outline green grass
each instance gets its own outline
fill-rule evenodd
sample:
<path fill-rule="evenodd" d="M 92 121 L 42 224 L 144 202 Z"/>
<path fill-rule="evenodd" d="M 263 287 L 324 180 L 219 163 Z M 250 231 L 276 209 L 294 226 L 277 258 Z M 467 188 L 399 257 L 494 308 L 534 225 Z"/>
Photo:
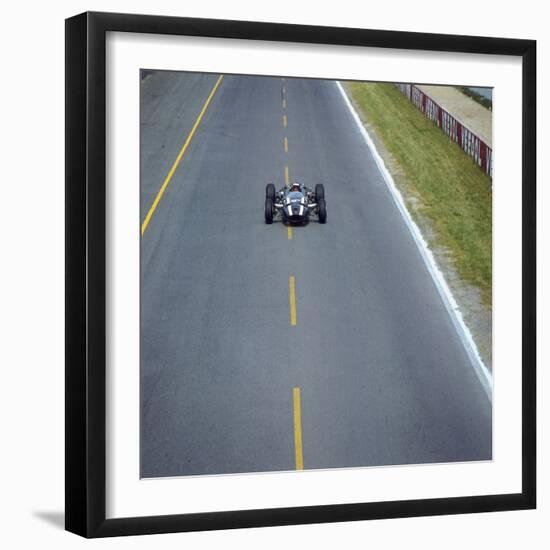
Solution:
<path fill-rule="evenodd" d="M 395 170 L 402 172 L 403 176 L 396 178 L 399 187 L 406 186 L 404 197 L 413 197 L 414 201 L 408 200 L 412 215 L 422 224 L 422 220 L 427 218 L 434 233 L 435 245 L 443 247 L 463 280 L 478 287 L 484 304 L 491 306 L 492 282 L 492 195 L 491 180 L 456 143 L 452 142 L 434 123 L 428 120 L 393 84 L 366 83 L 348 82 L 346 87 L 363 118 L 373 127 L 376 135 L 391 155 Z"/>

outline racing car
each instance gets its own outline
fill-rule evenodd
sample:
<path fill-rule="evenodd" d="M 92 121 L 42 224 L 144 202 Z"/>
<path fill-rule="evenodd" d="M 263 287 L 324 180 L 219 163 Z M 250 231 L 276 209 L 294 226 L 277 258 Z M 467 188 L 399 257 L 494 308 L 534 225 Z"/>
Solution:
<path fill-rule="evenodd" d="M 312 215 L 316 216 L 320 224 L 326 223 L 327 214 L 324 187 L 323 184 L 317 184 L 313 190 L 295 181 L 292 185 L 286 185 L 277 192 L 273 182 L 266 185 L 265 212 L 265 220 L 266 224 L 272 224 L 275 218 L 279 215 L 283 222 L 294 224 L 306 223 Z"/>

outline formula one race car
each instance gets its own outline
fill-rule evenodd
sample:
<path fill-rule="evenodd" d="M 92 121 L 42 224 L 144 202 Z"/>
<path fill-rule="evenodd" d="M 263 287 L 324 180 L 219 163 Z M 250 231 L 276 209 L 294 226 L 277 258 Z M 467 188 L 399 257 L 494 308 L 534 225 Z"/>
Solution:
<path fill-rule="evenodd" d="M 305 186 L 296 182 L 291 185 L 285 185 L 281 190 L 276 191 L 274 184 L 270 183 L 266 185 L 265 214 L 265 220 L 266 224 L 272 224 L 275 217 L 280 216 L 283 222 L 295 224 L 308 222 L 311 214 L 317 217 L 318 221 L 322 224 L 326 223 L 327 215 L 324 188 L 323 184 L 317 184 L 314 191 Z"/>

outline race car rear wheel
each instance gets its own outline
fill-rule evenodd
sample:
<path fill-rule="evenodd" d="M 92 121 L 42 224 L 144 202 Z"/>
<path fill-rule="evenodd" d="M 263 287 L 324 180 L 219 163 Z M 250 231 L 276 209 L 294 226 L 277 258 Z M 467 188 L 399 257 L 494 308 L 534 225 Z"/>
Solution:
<path fill-rule="evenodd" d="M 318 208 L 318 213 L 319 223 L 323 224 L 326 223 L 327 217 L 326 203 L 324 198 L 319 198 L 318 200 L 317 198 Z"/>
<path fill-rule="evenodd" d="M 265 223 L 268 224 L 272 224 L 273 222 L 273 201 L 272 199 L 268 197 L 265 201 Z"/>
<path fill-rule="evenodd" d="M 324 185 L 322 184 L 316 184 L 315 189 L 315 194 L 316 200 L 318 203 L 319 199 L 323 199 L 325 198 Z"/>
<path fill-rule="evenodd" d="M 269 183 L 266 187 L 266 198 L 268 198 L 274 201 L 276 192 L 275 187 L 273 183 Z"/>

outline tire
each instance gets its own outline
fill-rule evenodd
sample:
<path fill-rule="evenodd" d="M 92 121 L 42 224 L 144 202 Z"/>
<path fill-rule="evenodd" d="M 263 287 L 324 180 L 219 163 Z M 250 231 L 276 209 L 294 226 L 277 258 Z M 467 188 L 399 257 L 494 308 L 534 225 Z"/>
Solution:
<path fill-rule="evenodd" d="M 327 217 L 326 202 L 324 198 L 319 198 L 317 202 L 318 204 L 318 213 L 319 223 L 324 224 L 326 223 Z"/>
<path fill-rule="evenodd" d="M 275 187 L 273 183 L 269 183 L 266 187 L 266 198 L 268 198 L 274 201 L 276 192 Z"/>
<path fill-rule="evenodd" d="M 315 189 L 315 194 L 316 200 L 318 203 L 320 199 L 324 199 L 325 197 L 324 185 L 322 184 L 316 184 Z"/>
<path fill-rule="evenodd" d="M 265 203 L 265 223 L 268 224 L 272 224 L 273 222 L 273 202 L 271 198 L 266 198 Z"/>

